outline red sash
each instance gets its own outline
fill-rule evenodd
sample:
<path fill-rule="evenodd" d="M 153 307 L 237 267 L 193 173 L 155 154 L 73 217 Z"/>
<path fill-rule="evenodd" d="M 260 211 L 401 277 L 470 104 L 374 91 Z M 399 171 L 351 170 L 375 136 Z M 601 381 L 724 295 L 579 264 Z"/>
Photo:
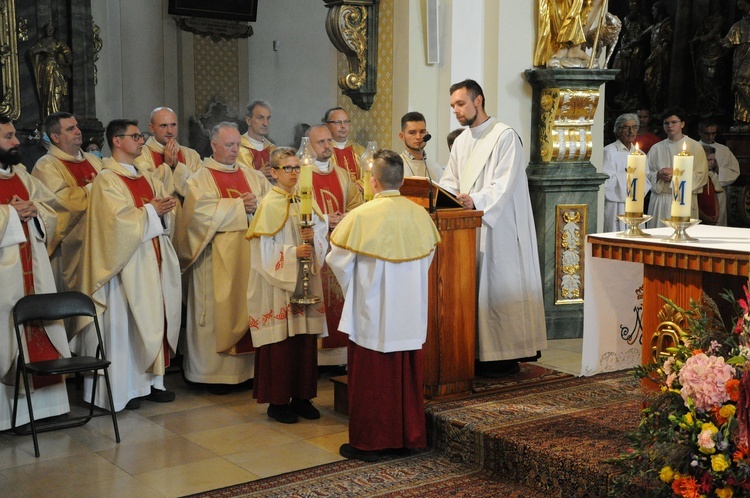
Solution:
<path fill-rule="evenodd" d="M 718 202 L 714 185 L 710 177 L 707 183 L 702 190 L 697 196 L 698 203 L 700 210 L 710 217 L 716 217 L 718 210 Z"/>
<path fill-rule="evenodd" d="M 244 193 L 250 193 L 252 191 L 243 172 L 239 168 L 235 171 L 231 172 L 224 172 L 208 168 L 220 192 L 221 198 L 238 198 Z M 252 338 L 249 329 L 245 334 L 235 345 L 235 354 L 249 353 L 255 351 L 252 342 Z"/>
<path fill-rule="evenodd" d="M 28 322 L 24 328 L 25 336 L 30 362 L 59 359 L 60 355 L 52 344 L 40 322 Z M 27 240 L 19 245 L 23 275 L 24 295 L 35 294 L 35 290 L 31 246 L 29 242 L 29 234 L 28 223 L 21 223 Z M 0 179 L 0 203 L 9 204 L 13 196 L 16 195 L 26 201 L 30 200 L 28 190 L 17 174 L 5 179 Z M 62 376 L 46 376 L 42 377 L 32 376 L 32 381 L 34 388 L 40 388 L 62 382 Z"/>
<path fill-rule="evenodd" d="M 333 148 L 337 165 L 347 170 L 352 180 L 355 181 L 359 179 L 359 173 L 357 165 L 356 157 L 354 154 L 353 147 L 349 146 L 342 149 L 335 147 Z"/>
<path fill-rule="evenodd" d="M 164 161 L 164 154 L 149 148 L 151 152 L 152 158 L 154 162 L 155 168 L 158 168 Z M 184 156 L 181 150 L 179 150 L 177 156 L 179 162 L 185 164 Z"/>
<path fill-rule="evenodd" d="M 154 193 L 152 188 L 145 176 L 141 176 L 134 179 L 118 175 L 130 191 L 134 205 L 138 208 L 142 208 L 154 198 Z M 163 343 L 165 367 L 170 367 L 169 345 L 166 336 L 166 314 L 165 316 L 164 330 L 163 337 Z M 152 241 L 159 270 L 161 272 L 162 259 L 161 254 L 160 243 L 158 237 L 153 237 Z"/>
<path fill-rule="evenodd" d="M 96 177 L 97 172 L 87 159 L 85 159 L 81 162 L 68 161 L 57 158 L 58 160 L 62 162 L 69 172 L 74 178 L 77 184 L 77 186 L 82 187 L 87 185 L 87 180 L 90 180 L 92 174 Z"/>
<path fill-rule="evenodd" d="M 270 153 L 271 147 L 266 147 L 260 151 L 250 148 L 249 150 L 252 156 L 252 163 L 253 167 L 257 170 L 262 170 L 268 163 L 270 159 Z"/>
<path fill-rule="evenodd" d="M 334 170 L 327 174 L 313 173 L 313 191 L 316 202 L 324 214 L 339 212 L 344 213 L 346 205 L 343 190 L 338 176 Z"/>
<path fill-rule="evenodd" d="M 238 168 L 236 171 L 228 172 L 219 171 L 214 169 L 208 168 L 218 188 L 222 198 L 237 198 L 246 193 L 251 193 L 252 191 L 243 172 Z"/>

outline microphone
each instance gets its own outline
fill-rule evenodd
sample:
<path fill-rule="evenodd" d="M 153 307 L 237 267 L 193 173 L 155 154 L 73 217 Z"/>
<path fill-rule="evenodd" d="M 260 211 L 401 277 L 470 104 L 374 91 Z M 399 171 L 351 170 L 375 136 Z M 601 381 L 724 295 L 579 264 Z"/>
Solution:
<path fill-rule="evenodd" d="M 428 212 L 432 214 L 435 210 L 433 189 L 432 180 L 430 172 L 427 166 L 426 157 L 423 153 L 423 160 L 430 187 L 428 201 Z M 432 138 L 430 134 L 426 134 L 422 139 L 420 143 L 422 151 L 427 142 Z"/>

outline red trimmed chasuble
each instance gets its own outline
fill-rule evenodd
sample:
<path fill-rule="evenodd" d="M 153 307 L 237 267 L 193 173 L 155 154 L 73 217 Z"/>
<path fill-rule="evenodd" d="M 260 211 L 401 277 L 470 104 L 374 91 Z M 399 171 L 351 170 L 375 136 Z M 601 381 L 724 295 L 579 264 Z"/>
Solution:
<path fill-rule="evenodd" d="M 337 174 L 333 170 L 328 174 L 323 174 L 313 173 L 313 194 L 318 205 L 324 214 L 339 212 L 344 213 L 346 205 L 343 190 Z"/>
<path fill-rule="evenodd" d="M 77 186 L 82 187 L 87 185 L 87 180 L 90 179 L 92 174 L 96 176 L 97 172 L 87 159 L 85 159 L 81 162 L 66 161 L 62 159 L 56 158 L 62 162 L 69 172 L 74 178 L 77 184 Z"/>
<path fill-rule="evenodd" d="M 333 149 L 336 159 L 337 165 L 345 169 L 349 172 L 350 178 L 354 181 L 359 180 L 359 172 L 357 167 L 356 158 L 352 147 L 350 146 L 342 149 L 335 147 Z"/>
<path fill-rule="evenodd" d="M 326 318 L 328 329 L 328 337 L 321 339 L 323 348 L 346 347 L 349 341 L 348 335 L 338 331 L 338 325 L 340 321 L 344 302 L 344 296 L 339 284 L 334 275 L 329 269 L 327 265 L 323 265 L 321 273 L 323 292 L 323 301 L 325 306 Z M 334 170 L 327 174 L 313 173 L 313 194 L 318 205 L 324 214 L 339 212 L 344 213 L 346 205 L 343 190 L 338 176 Z"/>
<path fill-rule="evenodd" d="M 152 158 L 154 162 L 155 167 L 157 168 L 164 163 L 164 154 L 156 151 L 152 149 L 148 149 L 151 151 Z M 181 163 L 185 164 L 185 159 L 183 154 L 180 149 L 177 154 L 178 160 Z"/>
<path fill-rule="evenodd" d="M 252 166 L 257 170 L 261 170 L 269 163 L 270 159 L 270 155 L 271 147 L 265 147 L 264 149 L 259 151 L 255 149 L 251 148 L 249 150 L 252 156 Z"/>
<path fill-rule="evenodd" d="M 208 168 L 218 188 L 222 198 L 237 198 L 246 193 L 251 193 L 252 191 L 243 172 L 239 169 L 231 172 L 224 172 Z M 252 344 L 252 337 L 249 329 L 245 334 L 235 345 L 235 354 L 252 353 L 255 349 Z M 253 160 L 255 164 L 255 155 Z"/>
<path fill-rule="evenodd" d="M 134 179 L 118 175 L 130 191 L 135 207 L 142 208 L 154 198 L 154 193 L 152 187 L 144 175 Z M 169 352 L 169 347 L 166 335 L 167 325 L 165 316 L 163 339 L 164 357 L 165 367 L 169 367 L 171 362 Z M 160 245 L 158 237 L 153 237 L 152 241 L 159 269 L 161 272 L 161 265 L 162 261 Z"/>
<path fill-rule="evenodd" d="M 60 355 L 52 344 L 40 322 L 28 322 L 24 328 L 25 336 L 30 362 L 59 359 Z M 35 294 L 32 253 L 29 237 L 28 223 L 22 223 L 23 230 L 27 240 L 19 245 L 23 275 L 24 295 Z M 19 176 L 15 174 L 9 178 L 0 179 L 0 203 L 9 204 L 15 194 L 25 201 L 29 201 L 29 192 Z M 62 382 L 62 376 L 32 376 L 33 388 L 40 388 Z"/>

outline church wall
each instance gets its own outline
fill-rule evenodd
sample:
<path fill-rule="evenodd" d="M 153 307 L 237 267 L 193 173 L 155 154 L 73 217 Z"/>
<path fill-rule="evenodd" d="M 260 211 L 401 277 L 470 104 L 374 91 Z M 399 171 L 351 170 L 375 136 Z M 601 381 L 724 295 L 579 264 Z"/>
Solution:
<path fill-rule="evenodd" d="M 259 2 L 258 21 L 253 23 L 254 35 L 248 39 L 249 93 L 240 97 L 242 110 L 248 102 L 257 98 L 262 98 L 270 102 L 273 111 L 270 132 L 271 140 L 280 145 L 292 145 L 294 128 L 299 123 L 318 124 L 325 110 L 336 105 L 337 86 L 334 79 L 336 59 L 336 51 L 328 38 L 325 28 L 325 20 L 328 10 L 322 1 L 298 0 L 275 0 L 271 2 Z M 273 40 L 278 41 L 278 52 L 273 49 Z"/>

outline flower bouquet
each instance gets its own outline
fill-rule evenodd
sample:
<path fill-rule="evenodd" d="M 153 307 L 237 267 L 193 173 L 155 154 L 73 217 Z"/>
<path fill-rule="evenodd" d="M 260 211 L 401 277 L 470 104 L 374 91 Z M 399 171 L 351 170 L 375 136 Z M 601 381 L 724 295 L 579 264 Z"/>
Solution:
<path fill-rule="evenodd" d="M 669 497 L 689 498 L 750 496 L 750 461 L 748 457 L 750 441 L 750 315 L 748 308 L 750 296 L 745 286 L 745 298 L 738 301 L 739 317 L 731 330 L 727 330 L 722 321 L 716 304 L 705 294 L 701 304 L 691 302 L 691 308 L 684 311 L 666 299 L 669 305 L 682 315 L 684 326 L 677 344 L 666 349 L 668 354 L 659 361 L 636 368 L 638 378 L 648 378 L 660 387 L 649 399 L 638 429 L 630 435 L 632 449 L 611 462 L 623 472 L 613 477 L 610 496 Z M 723 297 L 734 303 L 734 297 L 727 292 Z"/>

